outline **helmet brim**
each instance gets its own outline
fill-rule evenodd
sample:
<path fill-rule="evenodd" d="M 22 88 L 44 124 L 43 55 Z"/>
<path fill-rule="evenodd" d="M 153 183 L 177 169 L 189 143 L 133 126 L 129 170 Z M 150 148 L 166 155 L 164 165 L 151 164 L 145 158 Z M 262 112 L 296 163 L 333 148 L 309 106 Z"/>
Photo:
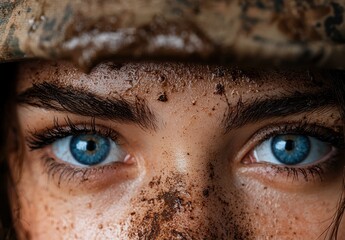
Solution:
<path fill-rule="evenodd" d="M 34 58 L 71 60 L 83 68 L 88 68 L 100 61 L 109 58 L 121 61 L 134 60 L 168 60 L 231 63 L 260 66 L 306 66 L 345 69 L 345 30 L 344 17 L 345 1 L 301 1 L 297 0 L 285 1 L 199 1 L 187 0 L 179 1 L 153 0 L 149 1 L 133 0 L 121 0 L 117 1 L 103 0 L 77 1 L 62 0 L 56 1 L 39 1 L 35 0 L 17 1 L 8 0 L 0 2 L 0 62 Z"/>

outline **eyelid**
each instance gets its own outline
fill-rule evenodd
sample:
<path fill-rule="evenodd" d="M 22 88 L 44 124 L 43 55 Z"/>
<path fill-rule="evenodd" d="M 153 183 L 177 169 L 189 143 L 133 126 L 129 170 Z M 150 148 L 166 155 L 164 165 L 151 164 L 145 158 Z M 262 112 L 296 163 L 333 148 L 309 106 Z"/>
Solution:
<path fill-rule="evenodd" d="M 286 191 L 291 191 L 295 193 L 298 191 L 309 192 L 307 191 L 313 192 L 313 184 L 317 183 L 318 185 L 327 187 L 330 181 L 336 181 L 339 177 L 342 178 L 343 174 L 343 163 L 338 159 L 339 153 L 335 152 L 330 158 L 323 162 L 312 166 L 298 167 L 290 167 L 270 164 L 268 163 L 264 163 L 245 165 L 237 170 L 236 174 L 249 177 L 252 179 L 254 178 L 265 186 L 271 186 Z"/>
<path fill-rule="evenodd" d="M 235 164 L 237 165 L 235 174 L 240 178 L 248 178 L 252 181 L 254 179 L 265 186 L 269 186 L 285 191 L 290 191 L 296 193 L 296 191 L 313 192 L 314 186 L 322 186 L 327 187 L 330 182 L 334 182 L 343 176 L 344 161 L 342 161 L 341 154 L 344 150 L 344 142 L 343 133 L 332 130 L 333 128 L 302 122 L 289 122 L 276 124 L 262 128 L 253 134 L 239 152 L 235 159 Z M 291 166 L 275 164 L 268 162 L 257 162 L 249 157 L 257 146 L 273 136 L 280 134 L 295 134 L 312 136 L 324 142 L 329 143 L 332 147 L 329 153 L 314 163 L 310 164 L 297 166 L 293 165 Z"/>
<path fill-rule="evenodd" d="M 344 148 L 344 139 L 342 129 L 339 130 L 339 132 L 335 131 L 328 127 L 318 125 L 306 122 L 284 122 L 280 123 L 277 123 L 273 125 L 269 125 L 258 130 L 247 140 L 245 145 L 239 151 L 235 159 L 235 163 L 241 163 L 244 158 L 257 146 L 270 138 L 275 135 L 280 134 L 302 134 L 317 138 L 322 141 L 329 143 L 337 148 Z"/>

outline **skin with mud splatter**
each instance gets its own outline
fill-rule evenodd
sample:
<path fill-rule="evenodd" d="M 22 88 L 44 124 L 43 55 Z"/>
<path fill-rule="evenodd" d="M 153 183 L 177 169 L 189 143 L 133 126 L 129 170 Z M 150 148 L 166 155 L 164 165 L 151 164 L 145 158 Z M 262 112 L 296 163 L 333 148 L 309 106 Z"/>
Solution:
<path fill-rule="evenodd" d="M 140 226 L 131 230 L 129 235 L 131 239 L 137 238 L 142 239 L 246 239 L 253 234 L 250 224 L 244 226 L 242 223 L 247 221 L 248 214 L 245 210 L 244 205 L 236 209 L 243 194 L 238 191 L 230 193 L 231 198 L 227 198 L 221 186 L 215 185 L 213 179 L 209 179 L 210 185 L 205 186 L 203 190 L 194 183 L 187 184 L 188 175 L 177 174 L 172 172 L 163 180 L 162 176 L 156 177 L 150 182 L 150 186 L 154 192 L 159 193 L 153 198 L 148 198 L 151 196 L 144 192 L 141 193 L 141 199 L 142 203 L 137 204 L 136 210 L 139 212 L 132 217 L 131 224 Z M 141 210 L 145 205 L 149 205 L 150 209 L 143 216 Z M 214 215 L 208 214 L 205 217 L 202 213 L 209 212 L 210 209 L 214 209 Z M 194 190 L 199 188 L 199 192 Z"/>
<path fill-rule="evenodd" d="M 283 167 L 275 163 L 259 162 L 252 152 L 271 134 L 281 134 L 289 126 L 305 131 L 304 135 L 321 138 L 325 132 L 337 136 L 341 131 L 340 117 L 329 90 L 329 83 L 321 73 L 302 71 L 240 69 L 236 67 L 197 65 L 177 63 L 104 63 L 98 66 L 89 74 L 82 73 L 71 65 L 63 62 L 42 62 L 20 63 L 18 74 L 18 119 L 22 136 L 23 162 L 21 176 L 17 184 L 18 202 L 12 206 L 15 214 L 20 205 L 20 213 L 16 228 L 24 239 L 244 239 L 317 239 L 330 224 L 342 187 L 342 157 L 325 158 L 320 165 L 320 170 L 306 166 Z M 55 156 L 55 149 L 49 144 L 31 151 L 25 139 L 29 139 L 33 132 L 39 133 L 58 126 L 63 127 L 72 122 L 76 126 L 92 127 L 93 121 L 96 129 L 110 129 L 117 132 L 115 143 L 126 153 L 126 158 L 114 159 L 107 165 L 79 168 Z M 11 165 L 14 170 L 21 157 L 14 151 L 11 155 Z M 280 112 L 286 98 L 295 104 L 288 111 Z M 112 108 L 124 111 L 110 114 Z M 164 93 L 168 102 L 158 98 Z M 253 117 L 245 109 L 250 109 Z"/>

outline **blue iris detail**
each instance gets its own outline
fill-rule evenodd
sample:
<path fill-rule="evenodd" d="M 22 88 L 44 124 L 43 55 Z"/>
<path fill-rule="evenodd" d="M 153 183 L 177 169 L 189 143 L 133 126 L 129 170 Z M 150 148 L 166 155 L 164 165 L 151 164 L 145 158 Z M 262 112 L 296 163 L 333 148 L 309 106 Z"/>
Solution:
<path fill-rule="evenodd" d="M 304 161 L 309 154 L 311 147 L 310 139 L 306 136 L 300 135 L 277 135 L 272 139 L 271 146 L 272 151 L 277 160 L 282 163 L 288 165 L 293 165 L 298 164 Z"/>
<path fill-rule="evenodd" d="M 70 150 L 75 160 L 81 164 L 86 165 L 95 165 L 100 163 L 106 159 L 109 154 L 111 146 L 110 143 L 110 139 L 102 137 L 98 135 L 89 135 L 83 135 L 73 136 L 70 142 Z"/>

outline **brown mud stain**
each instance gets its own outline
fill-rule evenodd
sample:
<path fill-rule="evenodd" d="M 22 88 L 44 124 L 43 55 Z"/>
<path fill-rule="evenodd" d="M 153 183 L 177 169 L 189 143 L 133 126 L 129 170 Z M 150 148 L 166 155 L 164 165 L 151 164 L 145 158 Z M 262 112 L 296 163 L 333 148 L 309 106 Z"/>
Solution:
<path fill-rule="evenodd" d="M 217 83 L 215 87 L 215 89 L 214 94 L 221 95 L 223 95 L 225 93 L 225 89 L 223 84 L 221 83 Z"/>
<path fill-rule="evenodd" d="M 218 239 L 254 239 L 254 229 L 251 229 L 251 222 L 249 213 L 245 209 L 244 202 L 240 191 L 236 191 L 228 195 L 220 185 L 214 183 L 214 179 L 220 179 L 214 175 L 217 175 L 213 165 L 210 165 L 211 171 L 210 177 L 206 171 L 206 181 L 211 183 L 203 188 L 194 183 L 188 182 L 188 176 L 177 173 L 170 173 L 169 176 L 158 176 L 153 178 L 148 184 L 148 188 L 142 190 L 140 199 L 133 200 L 133 205 L 137 206 L 135 210 L 137 214 L 130 214 L 131 224 L 128 235 L 130 239 Z"/>
<path fill-rule="evenodd" d="M 164 92 L 160 94 L 159 95 L 157 99 L 157 100 L 163 102 L 167 102 L 168 100 L 167 94 Z"/>

